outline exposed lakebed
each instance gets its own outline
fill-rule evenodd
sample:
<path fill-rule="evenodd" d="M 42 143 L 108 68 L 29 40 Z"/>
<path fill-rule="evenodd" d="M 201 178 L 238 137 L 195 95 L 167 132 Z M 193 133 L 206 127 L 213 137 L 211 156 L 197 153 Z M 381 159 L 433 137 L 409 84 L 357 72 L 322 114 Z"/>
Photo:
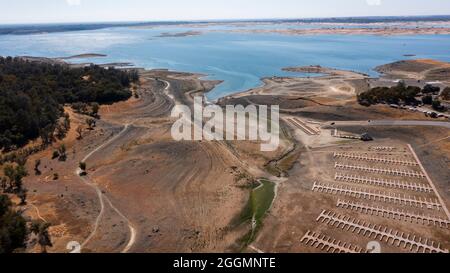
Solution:
<path fill-rule="evenodd" d="M 450 62 L 450 35 L 414 35 L 392 36 L 358 35 L 284 35 L 273 33 L 258 34 L 229 32 L 222 26 L 210 26 L 198 28 L 186 26 L 157 26 L 149 28 L 118 27 L 94 30 L 26 35 L 0 35 L 0 56 L 33 56 L 52 57 L 71 56 L 89 53 L 104 54 L 90 58 L 89 55 L 79 59 L 72 58 L 69 62 L 120 63 L 131 63 L 138 67 L 149 68 L 165 68 L 178 71 L 197 72 L 207 75 L 209 79 L 224 80 L 207 97 L 212 100 L 231 94 L 247 90 L 261 85 L 261 78 L 275 76 L 305 76 L 309 74 L 281 71 L 284 67 L 315 65 L 357 71 L 374 76 L 378 74 L 372 69 L 377 66 L 402 59 L 419 58 L 429 58 Z M 180 33 L 193 33 L 194 30 L 197 35 L 180 35 Z"/>

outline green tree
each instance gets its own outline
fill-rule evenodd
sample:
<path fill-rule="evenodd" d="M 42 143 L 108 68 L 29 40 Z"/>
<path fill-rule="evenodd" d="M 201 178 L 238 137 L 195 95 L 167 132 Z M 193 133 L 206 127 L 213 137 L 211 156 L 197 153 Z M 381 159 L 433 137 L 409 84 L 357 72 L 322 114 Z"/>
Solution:
<path fill-rule="evenodd" d="M 83 127 L 79 126 L 78 126 L 76 130 L 77 134 L 77 139 L 79 140 L 83 139 Z"/>
<path fill-rule="evenodd" d="M 57 124 L 55 128 L 55 134 L 58 139 L 61 140 L 66 136 L 67 132 L 67 131 L 63 123 L 61 122 Z"/>
<path fill-rule="evenodd" d="M 82 102 L 77 102 L 72 104 L 72 109 L 76 112 L 82 114 L 88 113 L 87 112 L 87 104 Z"/>
<path fill-rule="evenodd" d="M 38 243 L 41 247 L 41 252 L 43 253 L 47 253 L 47 247 L 52 247 L 53 245 L 51 241 L 50 235 L 48 231 L 49 227 L 50 228 L 51 224 L 40 221 L 33 221 L 31 225 L 30 231 L 37 236 L 37 241 Z"/>
<path fill-rule="evenodd" d="M 59 161 L 66 161 L 67 159 L 67 152 L 65 144 L 61 144 L 58 149 L 59 159 Z"/>
<path fill-rule="evenodd" d="M 15 251 L 19 248 L 25 247 L 25 243 L 28 234 L 25 220 L 20 212 L 15 211 L 12 207 L 12 203 L 7 195 L 0 195 L 0 253 L 11 253 Z"/>
<path fill-rule="evenodd" d="M 439 100 L 437 100 L 437 99 L 433 101 L 432 104 L 432 108 L 437 111 L 441 111 L 445 110 L 442 108 L 444 108 Z"/>
<path fill-rule="evenodd" d="M 15 167 L 11 165 L 6 165 L 4 168 L 4 173 L 5 175 L 8 179 L 9 184 L 6 189 L 6 192 L 17 193 L 21 191 L 19 190 L 22 190 L 23 181 L 22 183 L 23 178 L 27 176 L 28 174 L 24 166 L 20 165 L 15 166 Z"/>
<path fill-rule="evenodd" d="M 421 92 L 420 88 L 412 86 L 406 87 L 405 82 L 399 82 L 397 85 L 389 88 L 387 87 L 376 87 L 369 90 L 358 95 L 358 100 L 361 105 L 369 106 L 369 105 L 381 103 L 396 104 L 400 104 L 400 102 L 404 102 L 405 104 L 414 105 L 418 104 L 416 97 Z"/>
<path fill-rule="evenodd" d="M 17 194 L 17 195 L 21 201 L 20 205 L 22 206 L 27 204 L 26 203 L 26 202 L 28 190 L 24 188 L 22 188 Z"/>
<path fill-rule="evenodd" d="M 55 158 L 59 158 L 60 155 L 58 150 L 54 150 L 52 154 L 52 160 L 57 159 Z"/>
<path fill-rule="evenodd" d="M 96 125 L 96 120 L 92 118 L 88 118 L 87 120 L 86 118 L 86 124 L 88 125 L 88 129 L 91 130 L 93 130 Z"/>
<path fill-rule="evenodd" d="M 433 102 L 433 97 L 431 95 L 427 95 L 422 98 L 422 102 L 427 105 L 431 105 Z"/>
<path fill-rule="evenodd" d="M 7 189 L 8 186 L 6 177 L 0 177 L 0 187 L 2 191 L 2 193 L 6 193 Z"/>
<path fill-rule="evenodd" d="M 100 107 L 98 103 L 94 102 L 95 103 L 91 103 L 91 114 L 92 116 L 97 118 L 99 116 L 98 114 Z"/>
<path fill-rule="evenodd" d="M 64 119 L 63 124 L 66 131 L 66 132 L 70 130 L 70 127 L 71 123 L 69 114 L 65 113 L 64 115 Z"/>
<path fill-rule="evenodd" d="M 68 131 L 70 124 L 64 114 L 63 104 L 71 104 L 76 111 L 85 114 L 90 114 L 91 108 L 96 112 L 96 106 L 86 107 L 89 103 L 106 104 L 128 99 L 132 94 L 130 90 L 131 82 L 137 81 L 137 72 L 130 72 L 112 68 L 107 69 L 94 65 L 86 67 L 72 68 L 68 66 L 26 61 L 22 58 L 0 57 L 0 70 L 2 80 L 0 82 L 0 150 L 4 149 L 8 151 L 24 146 L 30 141 L 40 137 L 45 145 L 49 145 L 54 139 L 54 135 L 60 138 Z"/>
<path fill-rule="evenodd" d="M 41 164 L 41 160 L 40 159 L 36 159 L 35 161 L 34 168 L 35 174 L 36 176 L 40 176 L 42 174 L 39 168 Z"/>
<path fill-rule="evenodd" d="M 441 94 L 441 98 L 444 100 L 450 101 L 450 87 L 446 87 Z"/>
<path fill-rule="evenodd" d="M 425 85 L 422 91 L 422 93 L 427 94 L 436 94 L 440 92 L 440 87 L 433 86 L 433 85 L 428 84 L 426 85 Z"/>
<path fill-rule="evenodd" d="M 86 163 L 84 162 L 79 162 L 79 167 L 82 171 L 86 171 L 87 167 Z"/>
<path fill-rule="evenodd" d="M 18 165 L 25 167 L 26 163 L 28 159 L 26 155 L 22 155 L 20 154 L 16 156 L 15 161 Z"/>
<path fill-rule="evenodd" d="M 52 142 L 54 138 L 53 137 L 55 129 L 55 125 L 54 124 L 50 124 L 41 129 L 40 132 L 40 136 L 44 145 L 48 145 Z"/>
<path fill-rule="evenodd" d="M 11 165 L 6 165 L 3 170 L 5 176 L 8 178 L 7 183 L 5 188 L 5 192 L 11 192 L 13 188 L 15 177 L 15 170 L 13 166 Z"/>

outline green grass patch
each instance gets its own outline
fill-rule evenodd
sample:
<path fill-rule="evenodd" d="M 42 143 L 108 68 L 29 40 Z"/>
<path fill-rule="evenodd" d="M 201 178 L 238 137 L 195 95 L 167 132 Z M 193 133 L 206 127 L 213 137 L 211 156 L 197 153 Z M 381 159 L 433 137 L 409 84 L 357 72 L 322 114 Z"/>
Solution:
<path fill-rule="evenodd" d="M 240 216 L 237 224 L 242 224 L 248 222 L 253 223 L 250 231 L 240 240 L 242 244 L 242 250 L 254 241 L 258 232 L 262 226 L 263 220 L 267 213 L 271 207 L 275 196 L 275 183 L 265 179 L 261 179 L 260 182 L 261 184 L 254 188 L 250 193 L 249 199 Z"/>
<path fill-rule="evenodd" d="M 252 209 L 254 213 L 255 218 L 257 221 L 262 219 L 270 208 L 272 204 L 273 200 L 275 196 L 275 183 L 268 180 L 261 180 L 262 185 L 252 191 L 251 195 Z"/>

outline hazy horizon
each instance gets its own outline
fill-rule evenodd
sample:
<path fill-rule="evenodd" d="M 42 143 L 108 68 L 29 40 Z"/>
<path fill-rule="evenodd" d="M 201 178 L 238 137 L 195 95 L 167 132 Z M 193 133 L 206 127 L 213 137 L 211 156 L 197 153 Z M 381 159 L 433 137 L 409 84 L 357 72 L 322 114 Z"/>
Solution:
<path fill-rule="evenodd" d="M 420 0 L 344 0 L 340 1 L 328 0 L 318 0 L 314 2 L 297 0 L 281 0 L 277 1 L 271 0 L 248 0 L 244 2 L 236 0 L 221 1 L 223 0 L 211 1 L 196 0 L 186 1 L 178 0 L 158 1 L 130 0 L 126 1 L 116 0 L 109 1 L 105 0 L 43 0 L 39 1 L 23 0 L 17 0 L 13 2 L 1 0 L 0 7 L 3 11 L 0 20 L 0 24 L 51 24 L 96 23 L 147 22 L 200 21 L 267 20 L 288 19 L 336 18 L 355 17 L 377 17 L 436 16 L 450 14 L 450 1 L 444 2 L 437 0 L 424 1 Z"/>
<path fill-rule="evenodd" d="M 321 17 L 294 17 L 250 18 L 241 18 L 219 19 L 212 18 L 210 19 L 197 19 L 175 20 L 129 20 L 93 21 L 55 22 L 28 22 L 8 23 L 4 23 L 0 22 L 0 25 L 62 25 L 85 24 L 119 24 L 160 23 L 193 22 L 191 23 L 202 22 L 234 22 L 263 21 L 291 20 L 297 20 L 301 21 L 303 20 L 338 19 L 377 18 L 421 18 L 444 17 L 450 17 L 450 13 L 448 14 L 442 14 L 420 15 L 410 14 L 412 15 L 390 16 L 379 15 L 377 16 L 343 16 Z"/>

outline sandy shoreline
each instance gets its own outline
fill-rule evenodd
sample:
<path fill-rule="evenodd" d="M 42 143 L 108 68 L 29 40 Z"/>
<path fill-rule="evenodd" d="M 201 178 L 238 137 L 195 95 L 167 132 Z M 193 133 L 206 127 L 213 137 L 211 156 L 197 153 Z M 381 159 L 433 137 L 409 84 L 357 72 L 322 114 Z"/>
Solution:
<path fill-rule="evenodd" d="M 402 28 L 398 27 L 388 28 L 341 28 L 337 27 L 335 28 L 305 29 L 238 29 L 228 30 L 228 32 L 241 33 L 270 34 L 299 35 L 330 35 L 328 34 L 337 35 L 374 35 L 383 36 L 406 35 L 450 35 L 450 28 L 446 27 L 434 28 L 435 27 L 417 28 Z"/>
<path fill-rule="evenodd" d="M 267 22 L 263 21 L 259 22 L 258 21 L 252 22 L 209 22 L 187 23 L 174 24 L 170 26 L 181 27 L 203 28 L 213 26 L 229 26 L 237 28 L 256 26 L 286 26 L 290 27 L 301 26 L 301 27 L 308 26 L 323 26 L 336 27 L 341 26 L 352 27 L 356 26 L 377 27 L 414 27 L 418 25 L 426 27 L 442 27 L 450 25 L 450 21 L 443 20 L 439 21 L 424 21 L 419 20 L 415 21 L 411 21 L 377 22 L 327 22 L 313 21 L 309 22 L 295 21 L 279 21 Z M 166 25 L 143 25 L 139 26 L 132 26 L 132 28 L 153 28 L 160 27 Z"/>
<path fill-rule="evenodd" d="M 168 37 L 169 38 L 177 38 L 181 37 L 196 36 L 201 35 L 204 33 L 197 31 L 185 31 L 187 32 L 172 33 L 168 32 L 164 32 L 157 36 L 157 37 L 162 38 Z"/>
<path fill-rule="evenodd" d="M 400 21 L 396 22 L 349 23 L 329 22 L 216 22 L 194 23 L 183 23 L 171 25 L 174 27 L 187 28 L 192 28 L 192 30 L 177 33 L 165 32 L 156 37 L 181 37 L 202 35 L 202 34 L 219 32 L 232 33 L 251 33 L 295 35 L 326 35 L 330 34 L 343 35 L 378 35 L 383 36 L 406 35 L 446 35 L 450 34 L 450 21 L 409 21 L 403 22 Z M 144 25 L 140 26 L 135 26 L 130 28 L 149 29 L 154 29 L 164 25 Z M 229 27 L 229 29 L 207 29 L 211 27 Z M 264 28 L 269 26 L 271 28 Z"/>
<path fill-rule="evenodd" d="M 366 74 L 361 72 L 324 67 L 317 65 L 286 67 L 280 69 L 284 71 L 311 74 L 315 74 L 318 76 L 268 76 L 260 78 L 261 83 L 257 86 L 243 91 L 230 93 L 222 96 L 212 101 L 208 101 L 205 94 L 211 92 L 214 88 L 203 94 L 208 103 L 217 103 L 232 98 L 240 97 L 255 93 L 255 90 L 265 89 L 272 82 L 287 80 L 291 80 L 305 82 L 319 82 L 323 85 L 328 86 L 334 86 L 336 81 L 343 80 L 345 84 L 339 83 L 333 89 L 334 91 L 345 90 L 352 90 L 358 93 L 366 90 L 366 87 L 361 87 L 361 80 L 370 82 L 366 86 L 382 86 L 395 84 L 399 80 L 404 80 L 408 84 L 421 87 L 428 82 L 435 82 L 439 87 L 444 88 L 450 84 L 448 77 L 450 74 L 450 64 L 442 61 L 423 59 L 415 60 L 402 60 L 372 68 L 380 74 L 380 77 L 373 78 Z M 105 64 L 95 64 L 104 67 L 115 67 L 119 69 L 134 69 L 146 72 L 158 72 L 190 75 L 202 81 L 210 83 L 216 87 L 224 81 L 207 79 L 210 75 L 198 72 L 187 72 L 171 70 L 164 68 L 147 69 L 143 68 L 135 67 L 133 63 L 107 63 Z M 101 54 L 87 53 L 70 57 L 62 58 L 33 57 L 29 56 L 20 56 L 18 57 L 33 62 L 45 62 L 53 64 L 68 65 L 72 67 L 80 67 L 92 64 L 93 63 L 70 63 L 69 60 L 73 58 L 95 56 L 106 56 Z M 417 83 L 417 79 L 424 81 Z M 350 87 L 348 83 L 351 82 Z"/>

